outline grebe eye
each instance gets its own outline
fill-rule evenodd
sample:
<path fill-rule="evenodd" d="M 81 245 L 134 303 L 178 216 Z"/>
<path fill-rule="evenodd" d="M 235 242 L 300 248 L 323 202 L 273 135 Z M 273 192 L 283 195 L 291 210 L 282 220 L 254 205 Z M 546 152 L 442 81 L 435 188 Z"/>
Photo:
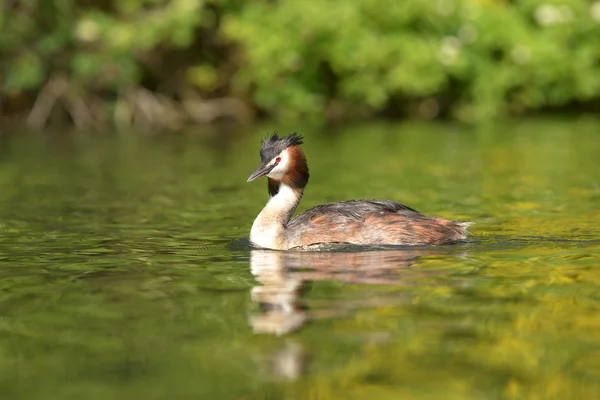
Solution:
<path fill-rule="evenodd" d="M 279 158 L 278 156 L 275 160 L 276 163 L 279 163 L 281 160 L 280 156 Z"/>

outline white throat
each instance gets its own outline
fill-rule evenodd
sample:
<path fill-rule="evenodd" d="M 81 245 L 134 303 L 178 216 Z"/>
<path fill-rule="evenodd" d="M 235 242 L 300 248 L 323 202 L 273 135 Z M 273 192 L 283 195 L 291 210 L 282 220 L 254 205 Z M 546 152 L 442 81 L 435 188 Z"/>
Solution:
<path fill-rule="evenodd" d="M 250 239 L 254 244 L 264 248 L 275 249 L 281 249 L 285 248 L 286 234 L 286 225 L 297 206 L 303 194 L 284 184 L 281 184 L 276 195 L 271 197 L 252 225 Z"/>

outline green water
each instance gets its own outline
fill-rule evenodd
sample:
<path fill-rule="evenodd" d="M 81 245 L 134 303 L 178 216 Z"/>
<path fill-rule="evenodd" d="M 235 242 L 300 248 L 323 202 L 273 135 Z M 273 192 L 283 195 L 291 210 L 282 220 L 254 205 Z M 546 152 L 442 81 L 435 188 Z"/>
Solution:
<path fill-rule="evenodd" d="M 251 250 L 246 239 L 253 219 L 266 201 L 266 181 L 246 183 L 246 178 L 259 164 L 258 140 L 274 127 L 158 134 L 140 133 L 79 134 L 11 132 L 0 137 L 0 389 L 3 399 L 552 399 L 600 398 L 600 123 L 588 120 L 544 121 L 499 124 L 481 128 L 420 124 L 370 124 L 320 131 L 305 127 L 278 127 L 282 133 L 297 129 L 306 135 L 305 147 L 312 175 L 300 210 L 325 202 L 355 198 L 397 199 L 427 214 L 476 221 L 470 240 L 462 245 L 423 249 L 299 254 Z"/>

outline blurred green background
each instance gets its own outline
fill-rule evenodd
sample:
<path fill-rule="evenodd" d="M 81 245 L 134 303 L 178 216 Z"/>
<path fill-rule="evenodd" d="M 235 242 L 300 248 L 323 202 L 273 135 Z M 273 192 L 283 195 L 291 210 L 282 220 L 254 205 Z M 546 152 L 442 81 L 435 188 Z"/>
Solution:
<path fill-rule="evenodd" d="M 190 122 L 210 122 L 225 118 L 244 122 L 263 117 L 332 121 L 380 116 L 436 118 L 446 117 L 468 122 L 548 111 L 594 111 L 600 96 L 600 1 L 578 0 L 402 0 L 306 0 L 125 0 L 121 1 L 29 0 L 3 0 L 0 4 L 0 115 L 6 120 L 20 115 L 33 127 L 44 127 L 55 121 L 72 123 L 80 127 L 112 124 L 129 125 L 176 126 Z"/>

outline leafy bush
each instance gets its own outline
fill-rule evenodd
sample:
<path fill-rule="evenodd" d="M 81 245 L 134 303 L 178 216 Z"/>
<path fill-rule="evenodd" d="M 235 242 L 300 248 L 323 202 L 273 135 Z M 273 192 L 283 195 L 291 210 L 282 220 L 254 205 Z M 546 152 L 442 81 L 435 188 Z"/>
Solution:
<path fill-rule="evenodd" d="M 356 0 L 319 2 L 279 1 L 274 5 L 264 2 L 253 2 L 227 20 L 224 30 L 228 36 L 242 43 L 249 60 L 236 77 L 237 88 L 244 92 L 256 87 L 254 98 L 261 107 L 283 114 L 316 113 L 332 99 L 378 111 L 397 99 L 422 101 L 422 112 L 426 113 L 428 105 L 438 108 L 448 101 L 454 115 L 467 120 L 480 120 L 512 112 L 519 112 L 598 98 L 600 91 L 600 1 L 590 6 L 588 1 L 572 0 L 549 2 L 534 0 L 515 2 L 472 0 L 401 1 L 389 0 Z"/>
<path fill-rule="evenodd" d="M 251 108 L 280 118 L 353 116 L 390 112 L 408 112 L 430 117 L 447 114 L 462 120 L 483 120 L 504 115 L 594 101 L 600 97 L 600 1 L 574 0 L 549 1 L 527 0 L 516 2 L 473 0 L 353 0 L 343 1 L 141 0 L 78 2 L 71 0 L 7 0 L 0 15 L 1 105 L 6 113 L 30 107 L 29 119 L 33 124 L 43 125 L 58 108 L 64 108 L 76 124 L 82 125 L 109 120 L 120 122 L 172 123 L 190 117 L 206 121 L 228 114 L 238 118 L 251 116 Z"/>

